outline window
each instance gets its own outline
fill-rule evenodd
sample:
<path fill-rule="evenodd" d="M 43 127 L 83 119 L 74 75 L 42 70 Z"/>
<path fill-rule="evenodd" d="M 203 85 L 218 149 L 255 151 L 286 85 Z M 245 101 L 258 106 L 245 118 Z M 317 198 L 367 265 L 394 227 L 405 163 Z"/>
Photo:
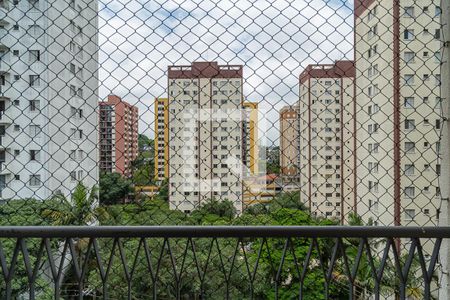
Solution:
<path fill-rule="evenodd" d="M 434 38 L 440 40 L 441 36 L 440 31 L 440 29 L 436 29 L 435 31 Z"/>
<path fill-rule="evenodd" d="M 15 56 L 19 56 L 20 53 L 19 50 L 13 50 L 13 55 Z"/>
<path fill-rule="evenodd" d="M 71 171 L 70 174 L 71 181 L 76 181 L 77 179 L 76 175 L 76 171 Z"/>
<path fill-rule="evenodd" d="M 414 30 L 410 29 L 405 29 L 404 32 L 404 40 L 413 40 L 414 38 Z"/>
<path fill-rule="evenodd" d="M 73 138 L 76 139 L 82 139 L 83 137 L 83 130 L 79 130 L 72 128 L 71 130 Z"/>
<path fill-rule="evenodd" d="M 377 25 L 375 25 L 369 29 L 368 36 L 369 39 L 373 38 L 377 33 L 378 32 L 377 29 Z"/>
<path fill-rule="evenodd" d="M 441 54 L 441 52 L 437 51 L 439 52 L 435 52 L 434 56 L 435 60 L 435 63 L 441 63 L 442 59 Z"/>
<path fill-rule="evenodd" d="M 405 164 L 405 175 L 407 176 L 411 176 L 415 175 L 415 169 L 414 164 Z"/>
<path fill-rule="evenodd" d="M 415 53 L 413 52 L 405 52 L 404 55 L 404 61 L 407 63 L 414 63 L 415 61 Z"/>
<path fill-rule="evenodd" d="M 40 161 L 40 150 L 30 150 L 30 161 Z"/>
<path fill-rule="evenodd" d="M 415 195 L 415 187 L 405 187 L 404 192 L 405 196 L 409 198 L 413 198 Z"/>
<path fill-rule="evenodd" d="M 379 145 L 379 143 L 374 143 L 373 146 L 372 152 L 374 153 L 378 153 Z"/>
<path fill-rule="evenodd" d="M 30 175 L 29 180 L 29 185 L 34 187 L 41 186 L 42 182 L 41 181 L 41 175 Z"/>
<path fill-rule="evenodd" d="M 413 142 L 405 142 L 405 152 L 408 153 L 415 153 L 415 143 Z"/>
<path fill-rule="evenodd" d="M 405 108 L 414 108 L 414 97 L 406 97 L 405 100 L 404 104 Z"/>
<path fill-rule="evenodd" d="M 415 210 L 413 209 L 405 209 L 405 220 L 414 220 L 415 216 Z"/>
<path fill-rule="evenodd" d="M 439 6 L 435 6 L 435 17 L 437 17 L 441 15 L 442 11 L 441 7 Z"/>
<path fill-rule="evenodd" d="M 41 84 L 40 79 L 40 75 L 29 75 L 29 82 L 30 86 L 40 86 Z"/>
<path fill-rule="evenodd" d="M 30 100 L 29 103 L 29 110 L 32 112 L 38 111 L 40 108 L 40 101 L 38 100 Z"/>
<path fill-rule="evenodd" d="M 36 37 L 40 37 L 43 33 L 43 29 L 39 25 L 35 24 L 31 25 L 29 25 L 28 30 L 29 34 L 32 36 Z"/>
<path fill-rule="evenodd" d="M 77 88 L 73 85 L 70 85 L 70 94 L 71 96 L 75 96 L 77 92 L 76 89 Z"/>
<path fill-rule="evenodd" d="M 70 63 L 69 67 L 70 73 L 75 75 L 76 71 L 76 66 L 72 63 Z"/>
<path fill-rule="evenodd" d="M 435 107 L 436 109 L 440 109 L 441 107 L 442 102 L 440 97 L 436 97 L 435 102 Z"/>
<path fill-rule="evenodd" d="M 411 119 L 406 119 L 405 122 L 405 129 L 408 130 L 414 130 L 415 128 L 415 120 Z"/>
<path fill-rule="evenodd" d="M 40 61 L 40 50 L 30 50 L 29 53 L 29 59 L 30 63 L 31 63 L 35 62 Z"/>
<path fill-rule="evenodd" d="M 442 75 L 439 74 L 435 75 L 435 84 L 436 86 L 440 86 L 441 84 L 441 76 Z"/>
<path fill-rule="evenodd" d="M 30 125 L 30 136 L 32 137 L 36 137 L 40 134 L 41 130 L 41 127 L 38 125 Z"/>
<path fill-rule="evenodd" d="M 407 74 L 407 76 L 406 74 L 404 78 L 405 82 L 405 85 L 410 85 L 408 86 L 414 85 L 414 75 L 412 74 Z"/>
<path fill-rule="evenodd" d="M 405 7 L 404 10 L 404 16 L 409 18 L 413 18 L 414 16 L 414 7 Z"/>
<path fill-rule="evenodd" d="M 441 120 L 435 120 L 435 127 L 436 129 L 440 129 L 441 128 L 440 121 Z"/>

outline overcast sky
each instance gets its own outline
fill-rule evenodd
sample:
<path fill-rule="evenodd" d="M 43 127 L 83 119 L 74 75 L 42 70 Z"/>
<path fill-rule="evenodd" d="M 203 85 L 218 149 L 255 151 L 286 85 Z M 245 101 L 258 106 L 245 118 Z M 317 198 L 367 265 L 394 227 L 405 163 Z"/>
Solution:
<path fill-rule="evenodd" d="M 224 0 L 151 1 L 145 0 L 100 0 L 99 10 L 100 42 L 100 95 L 102 99 L 112 92 L 126 101 L 139 107 L 140 118 L 139 131 L 154 137 L 153 110 L 154 98 L 167 96 L 167 65 L 189 64 L 193 61 L 217 61 L 221 64 L 244 64 L 244 96 L 247 100 L 259 102 L 262 109 L 260 116 L 264 128 L 259 128 L 269 144 L 279 144 L 278 112 L 281 107 L 298 102 L 298 77 L 304 67 L 311 63 L 329 63 L 337 59 L 353 59 L 353 0 L 274 0 L 270 1 Z"/>

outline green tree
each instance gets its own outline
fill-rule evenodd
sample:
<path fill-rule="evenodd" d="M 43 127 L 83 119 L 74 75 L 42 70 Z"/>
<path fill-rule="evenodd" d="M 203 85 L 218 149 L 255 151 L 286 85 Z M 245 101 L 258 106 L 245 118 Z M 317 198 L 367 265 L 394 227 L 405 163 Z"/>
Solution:
<path fill-rule="evenodd" d="M 149 149 L 153 149 L 154 146 L 153 141 L 153 140 L 148 137 L 147 136 L 143 134 L 139 134 L 138 137 L 138 145 L 139 149 L 141 152 Z"/>
<path fill-rule="evenodd" d="M 230 221 L 234 218 L 236 214 L 236 210 L 233 203 L 227 199 L 222 201 L 213 198 L 208 200 L 204 203 L 197 209 L 192 212 L 192 217 L 200 222 L 207 220 L 211 222 L 215 222 L 221 219 Z"/>
<path fill-rule="evenodd" d="M 123 203 L 130 194 L 134 192 L 131 183 L 131 181 L 125 178 L 119 173 L 101 173 L 100 176 L 100 190 L 99 188 L 100 203 L 103 205 L 107 205 Z"/>
<path fill-rule="evenodd" d="M 274 211 L 275 210 L 282 208 L 296 209 L 304 211 L 307 211 L 307 209 L 303 202 L 302 203 L 300 197 L 300 193 L 301 192 L 298 191 L 294 192 L 288 192 L 282 193 L 278 195 L 271 201 L 270 205 L 270 209 Z"/>
<path fill-rule="evenodd" d="M 55 195 L 51 200 L 51 201 L 59 203 L 59 207 L 52 207 L 48 206 L 43 210 L 42 215 L 45 218 L 49 219 L 53 225 L 58 225 L 62 226 L 69 225 L 76 225 L 80 226 L 85 225 L 91 225 L 102 219 L 107 217 L 106 210 L 102 207 L 98 206 L 98 190 L 95 186 L 90 190 L 80 181 L 75 188 L 71 196 L 71 199 L 67 199 L 64 195 L 60 194 Z"/>
<path fill-rule="evenodd" d="M 168 179 L 164 179 L 161 184 L 159 188 L 158 194 L 156 197 L 156 199 L 163 201 L 168 203 L 169 199 L 169 184 Z"/>
<path fill-rule="evenodd" d="M 154 169 L 154 141 L 142 134 L 139 134 L 138 139 L 139 154 L 135 160 L 131 164 L 133 176 L 132 175 L 132 180 L 135 185 L 149 185 L 154 184 L 154 176 L 155 178 Z"/>

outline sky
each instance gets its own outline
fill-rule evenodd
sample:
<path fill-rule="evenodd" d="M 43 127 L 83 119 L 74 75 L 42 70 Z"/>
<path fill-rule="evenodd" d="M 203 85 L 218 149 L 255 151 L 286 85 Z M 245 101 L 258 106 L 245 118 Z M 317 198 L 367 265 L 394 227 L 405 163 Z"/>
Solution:
<path fill-rule="evenodd" d="M 152 138 L 154 134 L 153 106 L 155 97 L 164 97 L 167 93 L 167 66 L 172 65 L 188 65 L 193 61 L 216 61 L 220 64 L 244 64 L 244 100 L 259 102 L 260 112 L 260 135 L 267 145 L 277 145 L 279 141 L 279 110 L 284 106 L 298 102 L 298 76 L 308 64 L 331 63 L 336 59 L 353 59 L 353 1 L 347 0 L 216 0 L 157 1 L 147 0 L 100 0 L 99 8 L 100 46 L 100 98 L 104 98 L 109 94 L 115 94 L 132 104 L 138 106 L 140 116 L 139 131 Z"/>

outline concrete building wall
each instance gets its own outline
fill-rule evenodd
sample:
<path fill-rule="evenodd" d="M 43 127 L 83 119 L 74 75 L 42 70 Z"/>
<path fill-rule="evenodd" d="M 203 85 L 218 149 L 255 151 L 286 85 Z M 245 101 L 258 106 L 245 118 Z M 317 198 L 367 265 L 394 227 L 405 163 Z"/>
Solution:
<path fill-rule="evenodd" d="M 281 177 L 284 185 L 288 185 L 300 187 L 300 140 L 299 133 L 300 135 L 299 120 L 299 108 L 297 104 L 296 106 L 287 106 L 282 108 L 280 112 L 280 157 Z"/>
<path fill-rule="evenodd" d="M 154 142 L 155 148 L 155 156 L 154 160 L 155 164 L 155 180 L 161 181 L 168 177 L 169 171 L 168 157 L 169 153 L 169 131 L 168 120 L 169 116 L 168 103 L 168 98 L 155 98 L 155 138 Z"/>
<path fill-rule="evenodd" d="M 440 198 L 439 188 L 437 180 L 440 166 L 438 161 L 440 126 L 440 63 L 439 56 L 440 46 L 439 35 L 440 21 L 438 12 L 440 1 L 383 1 L 379 0 L 357 5 L 355 12 L 355 46 L 357 119 L 358 125 L 357 169 L 358 179 L 358 212 L 365 220 L 381 225 L 432 225 L 436 224 Z M 378 164 L 376 173 L 371 167 L 374 163 Z"/>
<path fill-rule="evenodd" d="M 233 202 L 238 213 L 242 213 L 242 165 L 227 163 L 228 157 L 234 157 L 241 161 L 244 152 L 242 148 L 243 141 L 242 116 L 241 108 L 243 103 L 242 88 L 242 66 L 219 65 L 215 62 L 196 62 L 189 66 L 169 66 L 169 106 L 169 192 L 170 208 L 185 211 L 191 211 L 207 200 L 213 198 L 220 200 L 228 199 Z"/>
<path fill-rule="evenodd" d="M 138 121 L 139 117 L 138 108 L 124 101 L 120 97 L 113 95 L 109 95 L 107 101 L 100 103 L 100 144 L 111 141 L 113 146 L 109 149 L 100 148 L 100 170 L 107 172 L 117 172 L 123 174 L 126 178 L 132 175 L 131 163 L 138 157 Z M 102 117 L 106 117 L 106 113 L 110 113 L 110 122 L 102 122 Z M 106 130 L 108 131 L 106 137 L 104 131 Z"/>
<path fill-rule="evenodd" d="M 0 174 L 1 198 L 30 198 L 45 199 L 58 192 L 68 195 L 80 180 L 90 187 L 98 183 L 98 142 L 97 131 L 92 129 L 98 126 L 97 108 L 98 68 L 98 30 L 97 1 L 76 1 L 73 7 L 66 1 L 47 0 L 37 2 L 33 5 L 26 1 L 21 1 L 16 5 L 8 1 L 0 10 L 0 19 L 4 24 L 1 28 L 1 98 L 3 109 L 0 125 L 1 141 L 4 157 Z"/>
<path fill-rule="evenodd" d="M 353 120 L 354 110 L 353 94 L 355 70 L 353 61 L 338 61 L 333 65 L 309 65 L 300 76 L 300 153 L 301 165 L 300 169 L 301 191 L 301 199 L 310 209 L 313 216 L 333 218 L 345 223 L 350 212 L 354 210 L 354 195 L 355 167 L 353 158 L 354 144 L 354 124 Z"/>

